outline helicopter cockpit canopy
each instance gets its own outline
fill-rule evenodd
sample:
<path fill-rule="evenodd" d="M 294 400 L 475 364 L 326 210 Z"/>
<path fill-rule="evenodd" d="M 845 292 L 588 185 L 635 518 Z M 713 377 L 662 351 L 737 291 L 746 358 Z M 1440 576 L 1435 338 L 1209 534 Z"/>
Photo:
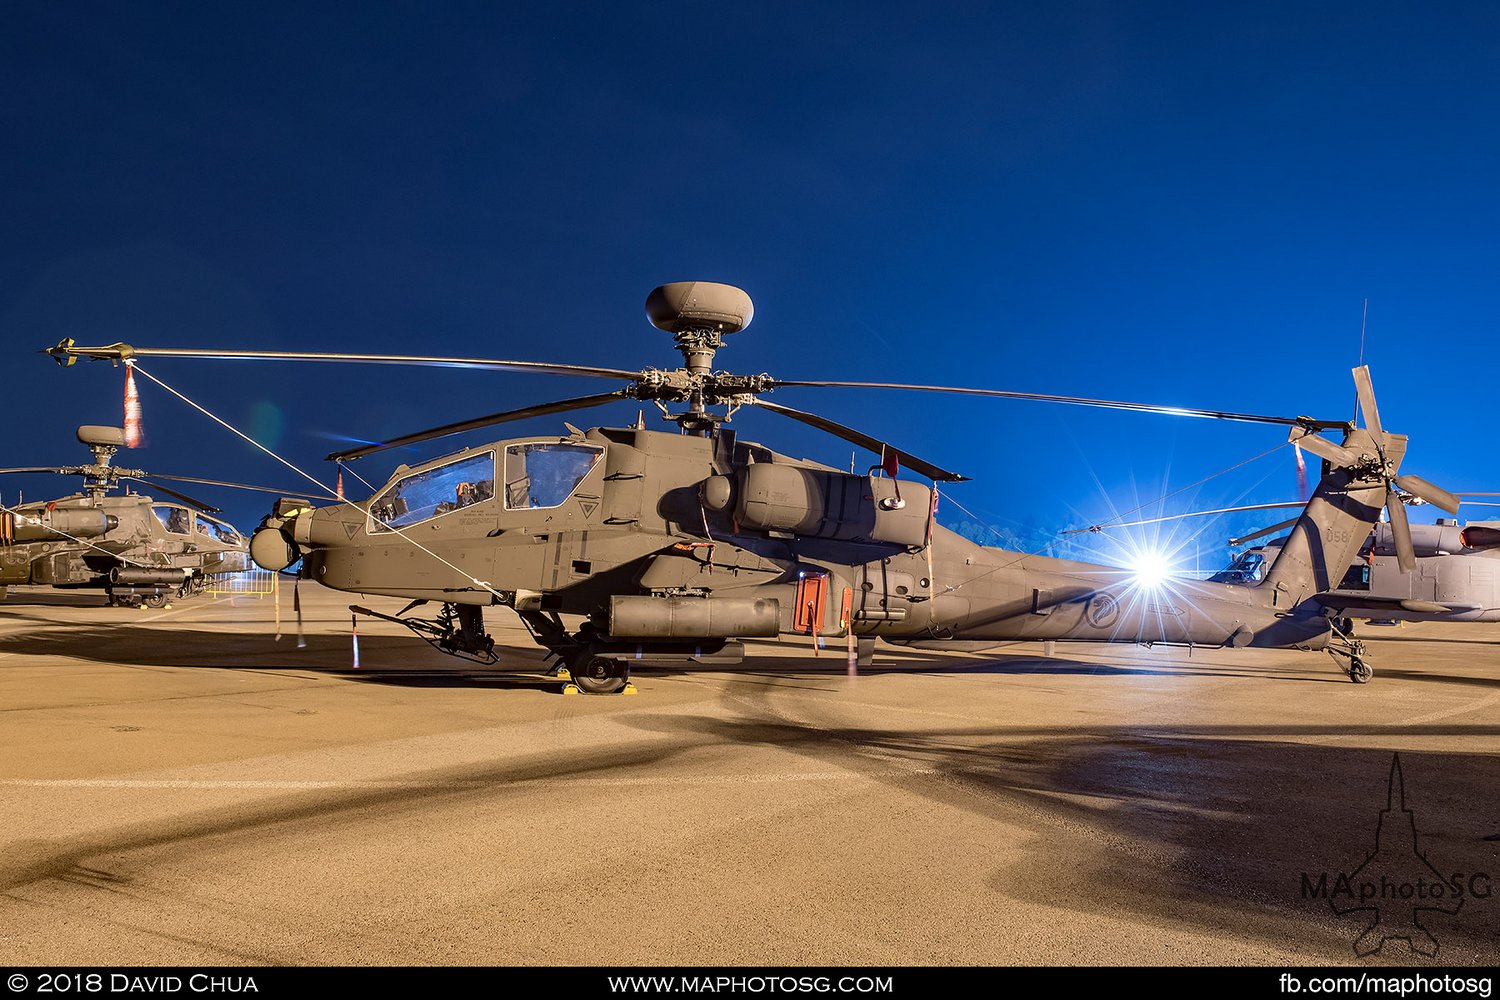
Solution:
<path fill-rule="evenodd" d="M 233 526 L 203 514 L 196 514 L 195 519 L 196 527 L 199 533 L 226 544 L 236 546 L 243 544 L 246 539 Z"/>
<path fill-rule="evenodd" d="M 371 532 L 402 529 L 496 497 L 497 460 L 495 451 L 483 451 L 402 475 L 371 500 Z M 564 504 L 605 453 L 601 446 L 553 440 L 518 442 L 504 446 L 503 460 L 504 506 L 508 510 L 553 508 Z"/>
<path fill-rule="evenodd" d="M 508 445 L 505 454 L 505 506 L 509 510 L 558 507 L 565 502 L 603 454 L 604 449 L 597 446 L 571 443 L 534 442 Z"/>
<path fill-rule="evenodd" d="M 1267 566 L 1266 556 L 1258 551 L 1250 551 L 1241 554 L 1229 567 L 1209 578 L 1211 582 L 1246 584 L 1256 583 L 1263 579 Z"/>
<path fill-rule="evenodd" d="M 494 494 L 495 468 L 495 451 L 485 451 L 402 476 L 371 501 L 372 532 L 400 529 L 492 498 Z"/>
<path fill-rule="evenodd" d="M 193 514 L 185 508 L 166 504 L 156 504 L 151 507 L 153 513 L 166 531 L 170 533 L 186 535 L 191 533 L 193 521 Z"/>

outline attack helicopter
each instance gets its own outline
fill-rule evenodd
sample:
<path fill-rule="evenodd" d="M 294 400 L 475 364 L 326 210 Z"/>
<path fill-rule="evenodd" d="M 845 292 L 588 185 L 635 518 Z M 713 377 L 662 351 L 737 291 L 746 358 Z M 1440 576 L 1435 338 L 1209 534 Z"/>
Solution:
<path fill-rule="evenodd" d="M 882 382 L 792 381 L 713 370 L 714 354 L 753 319 L 752 300 L 739 288 L 710 282 L 679 282 L 655 288 L 645 303 L 650 323 L 671 336 L 684 361 L 680 368 L 633 371 L 556 363 L 421 356 L 79 346 L 69 339 L 47 350 L 63 366 L 89 358 L 138 365 L 143 358 L 164 357 L 457 366 L 614 380 L 624 387 L 456 422 L 327 456 L 343 463 L 384 450 L 525 419 L 635 398 L 655 404 L 677 432 L 602 427 L 488 442 L 397 470 L 369 499 L 316 506 L 301 498 L 281 499 L 251 537 L 251 556 L 264 569 L 279 571 L 301 560 L 301 576 L 341 591 L 410 599 L 394 620 L 446 652 L 488 662 L 495 656 L 482 619 L 485 607 L 511 608 L 579 688 L 590 693 L 620 692 L 637 660 L 692 659 L 721 651 L 737 639 L 791 635 L 844 639 L 867 661 L 877 637 L 894 643 L 955 644 L 1008 639 L 1328 649 L 1356 684 L 1373 675 L 1362 644 L 1315 598 L 1339 582 L 1385 508 L 1403 568 L 1414 566 L 1411 534 L 1397 490 L 1455 512 L 1458 498 L 1417 476 L 1398 474 L 1408 439 L 1381 426 L 1367 367 L 1352 371 L 1366 423 L 1249 414 L 1001 390 Z M 968 478 L 836 421 L 762 398 L 773 390 L 829 387 L 956 393 L 1259 423 L 1289 428 L 1288 440 L 1323 460 L 1321 479 L 1263 580 L 1231 583 L 1183 580 L 1155 586 L 1122 569 L 979 546 L 934 523 L 937 485 Z M 752 406 L 819 428 L 879 456 L 866 475 L 847 472 L 742 439 L 727 425 L 737 410 Z M 414 614 L 429 602 L 440 608 L 432 619 Z M 568 628 L 562 615 L 584 616 L 581 627 Z M 932 484 L 899 477 L 904 468 Z"/>
<path fill-rule="evenodd" d="M 83 477 L 82 492 L 56 500 L 0 506 L 0 596 L 8 586 L 21 585 L 102 589 L 110 606 L 161 607 L 174 595 L 181 598 L 202 591 L 209 577 L 249 569 L 248 540 L 230 524 L 212 516 L 221 510 L 146 478 L 145 471 L 113 465 L 112 458 L 126 442 L 122 427 L 87 425 L 77 428 L 77 439 L 93 453 L 91 465 L 0 469 L 5 474 L 57 474 Z M 219 485 L 237 485 L 177 476 L 154 476 L 163 479 Z M 132 482 L 141 484 L 171 501 L 130 491 Z"/>

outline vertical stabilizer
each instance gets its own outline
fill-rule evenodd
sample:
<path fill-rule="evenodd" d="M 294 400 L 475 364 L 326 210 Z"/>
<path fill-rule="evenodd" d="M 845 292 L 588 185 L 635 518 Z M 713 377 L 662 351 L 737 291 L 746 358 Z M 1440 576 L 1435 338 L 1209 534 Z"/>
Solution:
<path fill-rule="evenodd" d="M 1323 476 L 1261 586 L 1269 591 L 1272 606 L 1288 610 L 1318 593 L 1337 588 L 1380 516 L 1387 498 L 1386 476 L 1394 472 L 1405 453 L 1406 436 L 1384 434 L 1384 464 L 1370 434 L 1361 427 L 1348 429 L 1342 447 L 1359 458 L 1352 467 L 1336 467 L 1325 461 Z"/>

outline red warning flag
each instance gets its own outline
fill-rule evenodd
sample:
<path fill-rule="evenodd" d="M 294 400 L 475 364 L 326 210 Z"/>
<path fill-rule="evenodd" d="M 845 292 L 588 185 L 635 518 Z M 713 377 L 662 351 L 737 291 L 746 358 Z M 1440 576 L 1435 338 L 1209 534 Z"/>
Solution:
<path fill-rule="evenodd" d="M 144 443 L 142 423 L 142 408 L 134 376 L 133 366 L 127 363 L 124 394 L 124 437 L 126 446 L 130 448 L 141 447 Z"/>
<path fill-rule="evenodd" d="M 336 498 L 341 501 L 345 500 L 344 486 L 341 467 L 337 472 L 336 487 Z"/>
<path fill-rule="evenodd" d="M 897 453 L 886 445 L 882 444 L 881 461 L 881 469 L 891 478 L 897 478 L 899 471 L 899 465 Z"/>

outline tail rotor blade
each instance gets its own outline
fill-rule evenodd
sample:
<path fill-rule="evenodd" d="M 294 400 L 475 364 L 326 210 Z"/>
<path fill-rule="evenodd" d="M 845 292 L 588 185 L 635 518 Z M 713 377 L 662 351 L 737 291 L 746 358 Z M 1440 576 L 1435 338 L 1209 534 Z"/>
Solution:
<path fill-rule="evenodd" d="M 1331 463 L 1337 467 L 1346 468 L 1354 466 L 1359 459 L 1352 452 L 1319 435 L 1310 428 L 1298 425 L 1290 431 L 1289 441 Z"/>
<path fill-rule="evenodd" d="M 1457 514 L 1462 501 L 1459 497 L 1443 489 L 1416 475 L 1398 475 L 1394 482 L 1400 489 L 1421 499 L 1451 514 Z"/>
<path fill-rule="evenodd" d="M 1362 366 L 1354 369 L 1353 373 L 1357 394 L 1364 418 L 1365 425 L 1377 442 L 1383 440 L 1383 430 L 1379 416 L 1368 366 Z"/>
<path fill-rule="evenodd" d="M 1396 491 L 1387 489 L 1386 507 L 1389 517 L 1393 540 L 1396 548 L 1400 570 L 1404 573 L 1411 573 L 1416 567 L 1416 557 L 1408 519 L 1404 505 Z"/>

